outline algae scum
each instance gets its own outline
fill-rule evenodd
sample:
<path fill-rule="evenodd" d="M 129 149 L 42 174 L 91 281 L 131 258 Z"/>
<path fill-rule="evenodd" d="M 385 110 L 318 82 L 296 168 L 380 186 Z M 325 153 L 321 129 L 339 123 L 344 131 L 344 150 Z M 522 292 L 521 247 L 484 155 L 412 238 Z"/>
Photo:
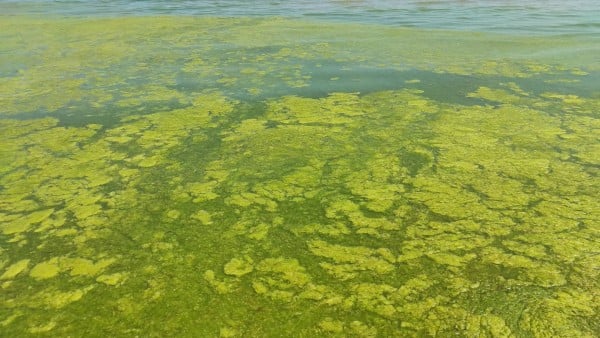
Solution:
<path fill-rule="evenodd" d="M 600 245 L 600 114 L 598 41 L 576 37 L 520 37 L 478 33 L 418 30 L 355 24 L 320 24 L 284 19 L 153 17 L 109 19 L 32 19 L 4 16 L 0 22 L 0 336 L 289 337 L 591 337 L 599 335 Z"/>

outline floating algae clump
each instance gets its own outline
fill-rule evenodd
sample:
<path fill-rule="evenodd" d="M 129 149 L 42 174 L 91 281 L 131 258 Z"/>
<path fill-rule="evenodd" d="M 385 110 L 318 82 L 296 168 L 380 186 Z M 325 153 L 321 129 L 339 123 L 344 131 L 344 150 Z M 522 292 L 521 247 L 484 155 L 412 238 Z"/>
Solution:
<path fill-rule="evenodd" d="M 8 223 L 2 226 L 2 232 L 7 235 L 29 231 L 34 224 L 35 224 L 43 221 L 51 215 L 54 211 L 54 209 L 49 209 L 45 210 L 37 211 L 31 213 L 27 215 L 8 222 Z"/>
<path fill-rule="evenodd" d="M 202 224 L 207 225 L 211 224 L 212 222 L 210 213 L 204 210 L 199 210 L 190 217 L 201 222 Z"/>
<path fill-rule="evenodd" d="M 57 259 L 54 258 L 46 262 L 39 263 L 32 268 L 30 272 L 30 276 L 38 280 L 51 278 L 57 276 L 60 271 L 60 267 L 58 263 Z"/>
<path fill-rule="evenodd" d="M 65 268 L 70 269 L 70 276 L 94 276 L 98 274 L 115 262 L 116 259 L 112 258 L 108 259 L 101 259 L 95 263 L 89 259 L 79 258 L 65 258 L 61 260 L 61 265 Z"/>
<path fill-rule="evenodd" d="M 335 276 L 344 279 L 355 277 L 358 271 L 370 270 L 378 274 L 391 273 L 394 269 L 395 256 L 388 249 L 382 248 L 376 250 L 365 247 L 352 247 L 337 245 L 333 245 L 323 241 L 313 241 L 308 245 L 313 254 L 333 260 L 337 264 L 323 263 L 319 263 L 323 268 Z"/>
<path fill-rule="evenodd" d="M 126 277 L 126 275 L 122 273 L 114 273 L 116 274 L 101 275 L 96 278 L 96 281 L 110 286 L 114 286 L 119 284 L 123 282 Z"/>
<path fill-rule="evenodd" d="M 3 280 L 10 279 L 14 278 L 25 270 L 26 270 L 29 264 L 30 260 L 31 259 L 23 259 L 6 268 L 5 272 L 0 276 L 0 280 Z"/>
<path fill-rule="evenodd" d="M 331 333 L 339 333 L 343 332 L 344 328 L 343 324 L 341 321 L 332 319 L 333 318 L 328 317 L 323 320 L 319 323 L 319 326 L 323 331 Z"/>
<path fill-rule="evenodd" d="M 247 274 L 253 271 L 253 263 L 252 259 L 248 258 L 238 259 L 240 258 L 233 258 L 224 266 L 224 270 L 225 274 L 239 277 Z"/>
<path fill-rule="evenodd" d="M 307 284 L 310 280 L 310 276 L 306 273 L 304 268 L 300 265 L 298 261 L 293 259 L 279 258 L 268 258 L 258 263 L 257 270 L 268 275 L 274 275 L 266 278 L 269 284 L 285 288 L 293 286 L 301 287 Z"/>
<path fill-rule="evenodd" d="M 93 289 L 93 286 L 91 286 L 81 289 L 77 289 L 73 291 L 67 291 L 65 292 L 56 290 L 44 295 L 40 295 L 40 301 L 47 306 L 53 308 L 62 308 L 74 302 L 81 300 L 84 295 L 88 292 Z"/>

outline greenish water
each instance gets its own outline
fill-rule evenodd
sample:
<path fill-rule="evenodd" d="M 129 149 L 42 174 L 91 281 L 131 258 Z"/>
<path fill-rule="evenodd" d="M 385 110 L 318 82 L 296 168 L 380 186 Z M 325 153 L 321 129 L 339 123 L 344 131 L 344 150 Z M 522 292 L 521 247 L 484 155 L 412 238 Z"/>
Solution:
<path fill-rule="evenodd" d="M 58 16 L 38 17 L 28 13 L 1 17 L 0 29 L 0 336 L 103 337 L 590 337 L 599 335 L 600 127 L 600 36 L 593 34 L 534 35 L 412 28 L 353 22 L 321 22 L 282 17 L 139 16 L 109 17 Z"/>

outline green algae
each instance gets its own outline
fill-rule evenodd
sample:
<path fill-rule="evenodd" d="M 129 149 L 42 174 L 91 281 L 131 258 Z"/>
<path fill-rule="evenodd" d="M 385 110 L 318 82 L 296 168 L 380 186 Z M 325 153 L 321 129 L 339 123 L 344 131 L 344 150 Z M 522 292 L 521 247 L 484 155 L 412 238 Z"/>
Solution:
<path fill-rule="evenodd" d="M 389 249 L 381 248 L 376 250 L 365 247 L 353 247 L 333 245 L 323 241 L 313 241 L 308 244 L 311 252 L 315 255 L 330 259 L 337 264 L 332 264 L 324 262 L 319 265 L 334 276 L 343 279 L 348 279 L 356 277 L 358 271 L 370 270 L 378 274 L 384 274 L 394 271 L 395 256 L 391 253 Z"/>
<path fill-rule="evenodd" d="M 0 122 L 0 262 L 3 297 L 0 335 L 69 335 L 100 330 L 109 336 L 282 336 L 379 336 L 592 337 L 599 332 L 598 202 L 599 102 L 597 95 L 544 88 L 557 79 L 575 80 L 597 75 L 598 67 L 581 56 L 558 63 L 549 59 L 529 60 L 530 51 L 551 42 L 542 38 L 520 38 L 505 44 L 507 37 L 372 27 L 386 43 L 384 49 L 372 41 L 373 34 L 359 25 L 322 25 L 279 19 L 143 18 L 77 20 L 27 19 L 21 22 L 25 54 L 22 72 L 0 79 L 0 97 L 4 98 Z M 410 73 L 394 89 L 370 87 L 362 93 L 319 87 L 317 62 L 345 69 L 379 67 L 401 73 L 411 68 L 425 74 L 469 76 L 475 82 L 460 88 L 462 98 L 443 100 L 427 86 L 431 78 Z M 15 32 L 17 19 L 5 18 L 0 25 L 3 32 Z M 332 82 L 345 83 L 345 76 L 327 76 Z M 586 42 L 563 40 L 564 48 Z M 60 90 L 50 90 L 61 73 Z M 354 47 L 342 42 L 352 36 Z M 43 40 L 48 49 L 34 48 Z M 493 53 L 486 48 L 498 42 Z"/>
<path fill-rule="evenodd" d="M 26 270 L 29 264 L 30 260 L 28 259 L 23 259 L 7 267 L 1 277 L 0 275 L 0 280 L 12 279 L 14 278 L 25 270 Z"/>
<path fill-rule="evenodd" d="M 105 275 L 101 275 L 96 278 L 96 281 L 111 286 L 115 286 L 120 284 L 124 282 L 127 276 L 123 273 L 115 273 L 113 274 Z"/>
<path fill-rule="evenodd" d="M 324 332 L 329 333 L 340 333 L 344 331 L 343 324 L 344 323 L 338 320 L 335 320 L 329 317 L 328 317 L 319 323 L 319 326 Z"/>
<path fill-rule="evenodd" d="M 39 263 L 32 268 L 30 272 L 31 277 L 38 280 L 51 278 L 57 276 L 60 271 L 60 268 L 55 258 L 54 258 L 46 262 Z"/>
<path fill-rule="evenodd" d="M 225 274 L 239 277 L 249 273 L 253 271 L 253 263 L 252 259 L 248 258 L 241 259 L 237 258 L 232 258 L 226 265 L 225 263 L 224 270 Z"/>

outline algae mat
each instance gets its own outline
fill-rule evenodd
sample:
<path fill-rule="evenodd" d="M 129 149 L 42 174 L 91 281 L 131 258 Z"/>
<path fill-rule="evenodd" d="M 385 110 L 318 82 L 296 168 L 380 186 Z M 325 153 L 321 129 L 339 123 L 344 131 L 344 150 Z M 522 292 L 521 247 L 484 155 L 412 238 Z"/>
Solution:
<path fill-rule="evenodd" d="M 418 30 L 364 25 L 320 24 L 284 19 L 232 19 L 165 17 L 70 19 L 3 17 L 0 26 L 0 336 L 230 337 L 448 337 L 591 337 L 599 335 L 600 115 L 598 41 L 570 36 L 549 38 Z"/>

